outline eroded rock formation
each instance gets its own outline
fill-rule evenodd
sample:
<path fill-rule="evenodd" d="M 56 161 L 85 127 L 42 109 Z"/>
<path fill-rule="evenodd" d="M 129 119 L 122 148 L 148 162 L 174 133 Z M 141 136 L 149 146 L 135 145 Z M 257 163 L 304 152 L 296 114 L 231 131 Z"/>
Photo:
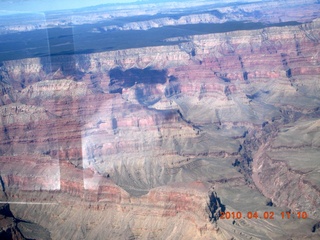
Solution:
<path fill-rule="evenodd" d="M 0 68 L 0 114 L 0 164 L 1 200 L 7 202 L 26 202 L 30 205 L 10 203 L 13 216 L 39 225 L 48 230 L 53 239 L 97 239 L 101 238 L 136 239 L 177 239 L 280 238 L 286 236 L 318 238 L 317 223 L 319 219 L 319 129 L 320 79 L 319 33 L 320 23 L 317 19 L 311 22 L 295 26 L 278 27 L 187 37 L 189 44 L 131 49 L 90 54 L 72 55 L 73 59 L 60 57 L 16 60 L 3 62 Z M 273 220 L 232 219 L 224 220 L 217 218 L 218 207 L 223 211 L 258 212 L 273 211 L 277 217 Z M 293 219 L 281 219 L 281 211 L 308 212 L 308 218 L 303 222 Z M 271 199 L 275 206 L 266 203 L 267 198 Z M 271 227 L 263 228 L 267 220 Z M 209 191 L 214 185 L 216 193 Z M 209 221 L 214 219 L 216 226 Z"/>

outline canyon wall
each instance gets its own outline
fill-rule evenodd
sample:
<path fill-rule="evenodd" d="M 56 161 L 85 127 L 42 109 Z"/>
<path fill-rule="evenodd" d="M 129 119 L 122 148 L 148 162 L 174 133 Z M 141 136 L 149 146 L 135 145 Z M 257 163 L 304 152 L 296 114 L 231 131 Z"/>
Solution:
<path fill-rule="evenodd" d="M 264 239 L 288 236 L 298 239 L 304 237 L 317 239 L 320 235 L 316 224 L 320 221 L 319 182 L 319 161 L 320 47 L 320 21 L 318 20 L 296 26 L 289 26 L 186 37 L 181 44 L 68 56 L 58 56 L 7 61 L 0 64 L 0 123 L 1 201 L 10 202 L 10 210 L 15 217 L 37 224 L 48 230 L 52 239 L 92 239 L 96 238 L 155 239 L 228 239 L 232 237 L 243 239 Z M 228 211 L 254 212 L 273 211 L 277 216 L 275 220 L 227 219 L 213 218 L 218 205 Z M 307 212 L 308 219 L 281 219 L 281 211 Z M 263 228 L 267 221 L 271 228 Z M 22 201 L 29 204 L 14 204 Z"/>

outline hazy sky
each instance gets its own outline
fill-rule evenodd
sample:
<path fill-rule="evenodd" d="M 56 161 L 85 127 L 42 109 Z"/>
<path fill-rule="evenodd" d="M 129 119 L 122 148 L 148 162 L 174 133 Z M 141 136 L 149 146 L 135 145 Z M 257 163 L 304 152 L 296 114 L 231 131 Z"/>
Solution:
<path fill-rule="evenodd" d="M 119 3 L 134 2 L 138 0 L 0 0 L 0 12 L 4 13 L 8 11 L 19 12 L 40 12 L 54 10 L 71 9 L 97 5 L 102 4 L 115 3 Z"/>

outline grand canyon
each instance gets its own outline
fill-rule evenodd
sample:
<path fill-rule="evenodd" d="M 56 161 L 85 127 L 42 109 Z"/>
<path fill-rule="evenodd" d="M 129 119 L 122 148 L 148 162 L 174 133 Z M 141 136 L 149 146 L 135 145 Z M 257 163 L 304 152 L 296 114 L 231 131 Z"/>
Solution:
<path fill-rule="evenodd" d="M 320 1 L 287 1 L 203 1 L 195 2 L 173 1 L 155 2 L 149 1 L 116 5 L 100 5 L 95 7 L 31 15 L 1 16 L 0 37 L 0 197 L 0 239 L 306 239 L 320 239 Z"/>

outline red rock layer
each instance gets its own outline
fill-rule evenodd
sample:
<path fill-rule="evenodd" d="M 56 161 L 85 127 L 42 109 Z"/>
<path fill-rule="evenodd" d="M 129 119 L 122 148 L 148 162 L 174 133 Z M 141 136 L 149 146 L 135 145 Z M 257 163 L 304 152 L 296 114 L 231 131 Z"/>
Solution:
<path fill-rule="evenodd" d="M 228 181 L 232 178 L 245 180 L 233 166 L 236 158 L 250 159 L 250 154 L 258 150 L 259 145 L 269 140 L 268 135 L 264 136 L 261 132 L 264 125 L 274 122 L 275 133 L 287 122 L 293 123 L 299 118 L 318 117 L 319 93 L 317 89 L 320 57 L 317 51 L 319 44 L 319 20 L 305 25 L 199 36 L 190 37 L 190 43 L 194 49 L 195 57 L 183 50 L 181 45 L 117 51 L 81 56 L 74 68 L 86 74 L 81 81 L 71 80 L 72 76 L 63 76 L 63 72 L 57 73 L 64 79 L 56 80 L 45 80 L 46 72 L 39 59 L 31 59 L 4 63 L 1 68 L 7 70 L 3 78 L 7 82 L 1 97 L 0 151 L 1 179 L 3 191 L 2 200 L 15 201 L 57 203 L 63 206 L 62 215 L 69 211 L 76 201 L 86 211 L 91 208 L 98 210 L 106 208 L 120 219 L 124 216 L 125 223 L 134 225 L 132 231 L 137 235 L 148 237 L 146 221 L 153 217 L 165 221 L 181 218 L 180 224 L 187 222 L 196 233 L 193 237 L 199 237 L 207 229 L 207 235 L 218 234 L 209 221 L 206 209 L 209 187 L 199 182 Z M 166 83 L 149 86 L 144 83 L 122 88 L 122 94 L 109 94 L 110 78 L 108 74 L 110 69 L 120 67 L 124 70 L 136 67 L 143 69 L 151 66 L 155 69 L 166 69 Z M 266 171 L 255 183 L 261 190 L 283 205 L 293 206 L 274 195 L 277 185 L 266 180 L 270 171 Z M 140 104 L 136 88 L 150 89 L 150 98 L 155 93 L 157 101 L 153 104 Z M 31 214 L 31 208 L 16 207 L 19 216 L 27 218 L 31 216 L 40 224 L 51 228 L 41 217 Z M 67 238 L 57 231 L 63 224 L 63 219 L 54 215 L 57 209 L 49 207 L 44 214 L 50 219 L 59 219 L 62 223 L 51 227 L 56 236 Z M 288 186 L 287 193 L 300 188 L 301 181 Z M 298 210 L 304 210 L 305 206 L 301 198 L 295 201 Z M 176 230 L 170 228 L 165 236 L 174 235 Z M 245 138 L 249 132 L 256 137 L 251 139 Z M 156 233 L 161 227 L 152 226 L 152 231 Z M 176 186 L 177 182 L 186 182 L 181 186 Z M 318 189 L 313 189 L 313 194 L 319 194 Z M 138 215 L 137 223 L 131 219 Z M 318 203 L 311 203 L 314 210 Z M 27 80 L 21 85 L 22 79 Z"/>

